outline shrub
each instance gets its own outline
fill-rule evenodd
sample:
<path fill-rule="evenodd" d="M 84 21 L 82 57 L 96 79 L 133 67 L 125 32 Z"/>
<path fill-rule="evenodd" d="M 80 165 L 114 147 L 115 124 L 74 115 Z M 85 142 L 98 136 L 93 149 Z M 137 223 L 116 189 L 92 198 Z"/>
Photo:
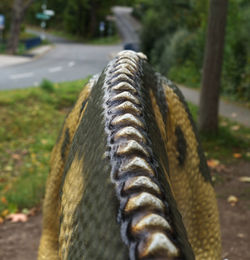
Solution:
<path fill-rule="evenodd" d="M 55 91 L 55 89 L 53 83 L 47 79 L 43 79 L 40 85 L 40 88 L 45 91 L 50 93 Z"/>

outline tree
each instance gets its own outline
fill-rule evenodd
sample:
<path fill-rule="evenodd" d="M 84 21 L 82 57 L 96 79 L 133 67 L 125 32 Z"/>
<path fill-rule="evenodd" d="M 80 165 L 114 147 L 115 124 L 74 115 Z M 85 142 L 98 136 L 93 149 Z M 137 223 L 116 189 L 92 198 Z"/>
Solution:
<path fill-rule="evenodd" d="M 222 68 L 223 58 L 224 43 L 226 22 L 227 12 L 228 0 L 210 0 L 210 6 L 208 22 L 207 38 L 206 43 L 205 54 L 203 66 L 202 87 L 201 91 L 200 104 L 199 121 L 198 119 L 199 127 L 200 131 L 204 132 L 215 133 L 218 131 L 218 111 L 219 101 L 220 81 Z"/>
<path fill-rule="evenodd" d="M 111 8 L 116 2 L 113 0 L 108 0 L 104 1 L 100 0 L 72 0 L 67 2 L 64 13 L 63 12 L 64 23 L 65 27 L 68 32 L 72 33 L 88 38 L 92 38 L 97 37 L 99 24 L 101 21 L 105 21 L 105 17 L 110 13 Z"/>
<path fill-rule="evenodd" d="M 32 2 L 36 0 L 14 0 L 13 5 L 12 11 L 12 15 L 10 29 L 10 36 L 8 40 L 7 48 L 7 52 L 11 54 L 17 53 L 16 52 L 18 45 L 20 32 L 21 26 L 22 23 L 25 15 L 25 13 L 28 8 L 32 3 Z"/>

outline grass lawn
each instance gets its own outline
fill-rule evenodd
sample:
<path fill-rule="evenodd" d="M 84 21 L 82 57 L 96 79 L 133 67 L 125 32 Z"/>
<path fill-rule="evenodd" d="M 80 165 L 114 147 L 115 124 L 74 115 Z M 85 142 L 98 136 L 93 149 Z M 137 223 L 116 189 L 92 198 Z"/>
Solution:
<path fill-rule="evenodd" d="M 114 35 L 103 37 L 99 37 L 92 39 L 84 38 L 84 37 L 73 34 L 63 31 L 53 29 L 49 28 L 51 29 L 46 29 L 45 32 L 46 32 L 53 35 L 64 38 L 70 41 L 88 44 L 99 45 L 110 45 L 122 43 L 120 37 L 116 31 Z M 41 29 L 40 27 L 33 26 L 29 26 L 27 27 L 32 28 L 38 31 L 42 30 Z"/>
<path fill-rule="evenodd" d="M 49 163 L 50 153 L 58 135 L 65 116 L 76 100 L 79 93 L 87 79 L 57 84 L 53 84 L 45 81 L 39 88 L 32 88 L 17 90 L 5 91 L 1 91 L 0 100 L 0 204 L 0 215 L 4 216 L 11 213 L 36 206 L 41 204 L 44 192 L 46 178 L 49 171 Z M 249 159 L 250 135 L 250 130 L 222 118 L 221 123 L 219 136 L 202 136 L 202 142 L 209 159 L 216 159 L 224 162 L 242 159 Z M 190 104 L 190 108 L 195 118 L 197 113 L 197 107 Z"/>
<path fill-rule="evenodd" d="M 45 181 L 49 170 L 49 159 L 51 150 L 55 142 L 65 116 L 70 108 L 74 103 L 80 91 L 87 80 L 87 79 L 66 83 L 54 84 L 53 88 L 31 88 L 19 90 L 5 91 L 1 91 L 0 100 L 0 122 L 2 122 L 0 126 L 0 214 L 4 215 L 10 212 L 14 212 L 19 209 L 30 208 L 41 203 L 44 192 Z"/>
<path fill-rule="evenodd" d="M 79 42 L 88 44 L 105 45 L 119 44 L 121 41 L 121 40 L 118 34 L 113 35 L 111 36 L 96 38 L 92 39 L 88 39 L 75 35 L 62 31 L 52 30 L 54 29 L 49 29 L 48 32 L 54 35 L 67 39 L 71 41 Z"/>
<path fill-rule="evenodd" d="M 223 117 L 220 117 L 219 122 L 219 130 L 218 135 L 201 135 L 200 138 L 205 152 L 208 159 L 217 159 L 225 163 L 237 161 L 238 159 L 242 159 L 250 161 L 250 129 L 246 127 L 227 119 Z M 198 106 L 188 103 L 191 112 L 193 116 L 195 121 L 197 120 L 198 112 Z"/>

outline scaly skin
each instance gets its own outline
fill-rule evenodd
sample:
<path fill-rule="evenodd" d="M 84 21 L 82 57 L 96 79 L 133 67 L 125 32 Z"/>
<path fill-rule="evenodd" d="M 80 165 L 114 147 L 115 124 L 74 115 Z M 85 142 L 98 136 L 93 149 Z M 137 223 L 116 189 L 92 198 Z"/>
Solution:
<path fill-rule="evenodd" d="M 60 136 L 52 152 L 51 171 L 48 179 L 43 210 L 43 231 L 39 249 L 38 259 L 122 259 L 178 259 L 219 260 L 221 251 L 220 232 L 216 199 L 211 183 L 209 173 L 191 116 L 181 93 L 171 82 L 157 74 L 149 67 L 143 54 L 130 51 L 119 52 L 117 57 L 109 63 L 99 78 L 91 81 L 81 93 L 74 107 L 67 117 Z"/>

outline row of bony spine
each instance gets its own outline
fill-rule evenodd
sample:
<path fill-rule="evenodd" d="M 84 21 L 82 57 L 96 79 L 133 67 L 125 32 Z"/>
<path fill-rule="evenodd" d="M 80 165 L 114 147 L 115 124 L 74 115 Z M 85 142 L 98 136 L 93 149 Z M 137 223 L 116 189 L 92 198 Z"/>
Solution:
<path fill-rule="evenodd" d="M 150 162 L 151 152 L 147 147 L 148 139 L 145 128 L 141 103 L 140 91 L 140 68 L 142 60 L 147 59 L 143 54 L 130 51 L 122 51 L 118 55 L 114 62 L 110 63 L 106 72 L 106 77 L 104 87 L 104 108 L 106 120 L 106 130 L 108 138 L 109 152 L 109 156 L 112 166 L 112 172 L 111 177 L 116 185 L 117 194 L 120 201 L 120 209 L 121 215 L 120 219 L 121 225 L 126 229 L 121 231 L 124 239 L 130 248 L 130 258 L 173 258 L 178 257 L 179 251 L 171 238 L 172 229 L 165 216 L 166 205 L 162 200 L 162 193 L 158 184 L 154 181 L 155 177 L 155 170 L 153 166 Z M 125 226 L 123 222 L 128 223 Z"/>

